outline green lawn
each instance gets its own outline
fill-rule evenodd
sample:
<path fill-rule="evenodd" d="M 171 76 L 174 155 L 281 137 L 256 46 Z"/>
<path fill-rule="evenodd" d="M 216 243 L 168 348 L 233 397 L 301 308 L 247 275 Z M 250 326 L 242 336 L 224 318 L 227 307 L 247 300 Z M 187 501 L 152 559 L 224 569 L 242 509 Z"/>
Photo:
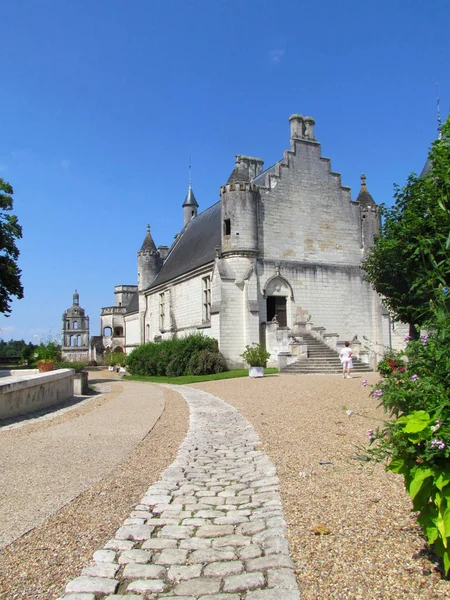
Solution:
<path fill-rule="evenodd" d="M 145 381 L 157 383 L 166 383 L 178 385 L 207 381 L 221 380 L 248 376 L 248 369 L 239 369 L 237 370 L 232 370 L 217 374 L 193 376 L 170 377 L 156 376 L 148 376 L 128 375 L 123 378 L 131 381 Z M 278 373 L 278 368 L 266 368 L 264 371 L 265 375 L 269 375 Z"/>

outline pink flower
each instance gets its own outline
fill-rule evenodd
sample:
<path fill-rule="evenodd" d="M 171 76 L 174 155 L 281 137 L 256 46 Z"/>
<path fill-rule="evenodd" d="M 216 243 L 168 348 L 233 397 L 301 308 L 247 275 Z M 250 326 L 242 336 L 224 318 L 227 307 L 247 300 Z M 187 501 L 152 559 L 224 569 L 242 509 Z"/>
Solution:
<path fill-rule="evenodd" d="M 383 393 L 384 392 L 380 389 L 376 389 L 375 391 L 374 389 L 373 396 L 377 398 L 378 398 L 382 397 Z"/>
<path fill-rule="evenodd" d="M 362 380 L 361 385 L 364 387 L 366 387 L 368 383 L 368 381 L 369 380 L 366 379 Z"/>
<path fill-rule="evenodd" d="M 434 448 L 441 450 L 445 449 L 446 445 L 442 440 L 435 439 L 431 441 L 431 446 Z"/>
<path fill-rule="evenodd" d="M 371 441 L 375 439 L 375 435 L 373 429 L 369 429 L 367 433 L 369 440 Z"/>
<path fill-rule="evenodd" d="M 427 345 L 428 337 L 428 336 L 429 335 L 426 334 L 422 335 L 420 339 L 421 339 L 422 344 L 425 346 Z"/>
<path fill-rule="evenodd" d="M 410 381 L 414 382 L 418 380 L 419 378 L 420 377 L 416 374 L 415 374 L 410 377 Z"/>

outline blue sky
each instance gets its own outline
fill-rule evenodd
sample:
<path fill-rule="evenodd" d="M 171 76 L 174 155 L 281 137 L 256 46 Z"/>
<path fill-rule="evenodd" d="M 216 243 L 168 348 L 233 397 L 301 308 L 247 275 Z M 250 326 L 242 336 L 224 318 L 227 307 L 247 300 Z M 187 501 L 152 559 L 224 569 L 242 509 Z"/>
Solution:
<path fill-rule="evenodd" d="M 353 199 L 359 191 L 361 172 L 366 173 L 369 190 L 377 202 L 392 203 L 393 183 L 403 184 L 411 171 L 420 171 L 436 131 L 436 82 L 439 82 L 443 119 L 450 104 L 450 54 L 448 38 L 449 0 L 322 0 L 274 2 L 249 0 L 18 0 L 2 4 L 2 21 L 0 127 L 0 175 L 14 186 L 15 211 L 24 230 L 19 245 L 25 299 L 13 302 L 10 318 L 0 317 L 0 338 L 34 340 L 60 335 L 62 314 L 71 304 L 75 287 L 90 318 L 91 336 L 100 334 L 100 308 L 114 304 L 113 285 L 137 283 L 137 254 L 149 222 L 156 245 L 169 245 L 183 224 L 182 204 L 187 190 L 189 154 L 192 158 L 193 187 L 201 211 L 219 199 L 219 189 L 232 171 L 236 152 L 264 158 L 266 168 L 281 158 L 289 143 L 289 115 L 296 112 L 316 118 L 315 134 L 334 170 L 342 173 L 342 184 L 351 186 Z"/>

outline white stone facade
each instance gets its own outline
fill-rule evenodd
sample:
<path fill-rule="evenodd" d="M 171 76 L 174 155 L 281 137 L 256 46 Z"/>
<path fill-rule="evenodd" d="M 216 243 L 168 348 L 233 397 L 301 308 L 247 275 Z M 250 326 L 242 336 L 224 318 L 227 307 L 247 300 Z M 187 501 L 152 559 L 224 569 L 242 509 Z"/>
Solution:
<path fill-rule="evenodd" d="M 246 345 L 254 343 L 271 344 L 266 332 L 268 322 L 277 321 L 280 328 L 297 332 L 300 323 L 307 322 L 342 340 L 358 337 L 361 343 L 366 338 L 376 345 L 389 345 L 392 337 L 379 297 L 362 278 L 361 263 L 380 228 L 380 212 L 365 186 L 365 176 L 357 199 L 352 202 L 350 188 L 341 185 L 341 176 L 331 171 L 330 160 L 321 156 L 321 149 L 314 136 L 314 120 L 294 114 L 290 119 L 291 127 L 290 149 L 284 153 L 283 159 L 263 172 L 263 160 L 237 155 L 235 168 L 228 181 L 221 189 L 221 202 L 188 220 L 170 249 L 163 246 L 156 249 L 149 230 L 138 256 L 139 287 L 131 310 L 123 311 L 123 348 L 128 353 L 140 343 L 201 332 L 218 340 L 220 349 L 231 367 L 242 364 L 241 355 Z M 106 325 L 108 315 L 102 313 L 102 329 Z"/>

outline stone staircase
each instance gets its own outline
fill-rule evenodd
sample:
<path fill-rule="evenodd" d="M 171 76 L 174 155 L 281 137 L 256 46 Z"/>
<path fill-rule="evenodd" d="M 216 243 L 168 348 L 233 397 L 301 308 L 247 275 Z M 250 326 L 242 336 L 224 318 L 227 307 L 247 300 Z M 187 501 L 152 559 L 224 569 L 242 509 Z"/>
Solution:
<path fill-rule="evenodd" d="M 308 357 L 298 359 L 296 362 L 289 365 L 283 369 L 282 373 L 301 374 L 311 373 L 320 374 L 342 374 L 342 366 L 339 358 L 339 354 L 330 348 L 322 341 L 307 332 L 300 334 L 307 345 Z M 362 373 L 371 371 L 370 366 L 353 357 L 353 365 L 352 374 L 358 373 Z"/>

